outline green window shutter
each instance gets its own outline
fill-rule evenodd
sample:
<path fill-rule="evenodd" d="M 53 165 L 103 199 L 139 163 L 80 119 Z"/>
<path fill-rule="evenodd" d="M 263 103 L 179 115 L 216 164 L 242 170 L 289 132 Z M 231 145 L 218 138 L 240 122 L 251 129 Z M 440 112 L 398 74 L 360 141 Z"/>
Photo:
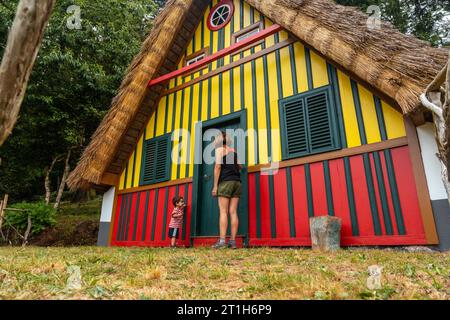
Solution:
<path fill-rule="evenodd" d="M 327 90 L 313 95 L 305 97 L 309 129 L 310 145 L 310 153 L 312 153 L 334 149 L 333 132 L 333 125 L 330 118 L 330 105 Z"/>
<path fill-rule="evenodd" d="M 143 162 L 142 164 L 141 185 L 153 184 L 169 180 L 170 170 L 170 135 L 167 135 L 160 137 L 149 140 L 145 142 L 144 151 Z"/>
<path fill-rule="evenodd" d="M 334 109 L 331 97 L 331 90 L 329 86 L 317 89 L 280 100 L 280 111 L 282 138 L 283 159 L 287 159 L 340 149 Z"/>
<path fill-rule="evenodd" d="M 297 99 L 288 102 L 284 106 L 285 127 L 286 131 L 287 139 L 286 138 L 287 146 L 287 152 L 290 154 L 304 154 L 309 152 L 305 113 L 303 99 Z"/>

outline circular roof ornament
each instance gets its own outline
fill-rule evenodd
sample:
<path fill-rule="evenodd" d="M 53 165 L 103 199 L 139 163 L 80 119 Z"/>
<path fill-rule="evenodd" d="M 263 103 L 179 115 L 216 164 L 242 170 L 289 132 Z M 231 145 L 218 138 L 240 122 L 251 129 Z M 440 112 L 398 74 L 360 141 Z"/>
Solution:
<path fill-rule="evenodd" d="M 208 23 L 208 28 L 212 31 L 217 31 L 221 29 L 227 25 L 230 21 L 234 13 L 234 6 L 232 0 L 221 0 L 217 5 L 212 8 L 207 21 Z"/>

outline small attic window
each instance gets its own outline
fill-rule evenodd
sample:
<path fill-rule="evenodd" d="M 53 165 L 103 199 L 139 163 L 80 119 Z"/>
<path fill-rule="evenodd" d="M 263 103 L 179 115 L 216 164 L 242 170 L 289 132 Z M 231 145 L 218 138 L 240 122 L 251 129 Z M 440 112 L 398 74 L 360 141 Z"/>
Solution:
<path fill-rule="evenodd" d="M 199 61 L 203 60 L 206 56 L 206 55 L 207 54 L 203 53 L 199 55 L 198 56 L 186 61 L 186 66 L 189 66 Z"/>
<path fill-rule="evenodd" d="M 236 38 L 236 43 L 238 43 L 260 32 L 261 30 L 258 24 L 258 27 L 247 32 L 237 37 Z"/>
<path fill-rule="evenodd" d="M 212 31 L 217 31 L 221 29 L 227 25 L 230 21 L 234 13 L 234 3 L 230 0 L 221 0 L 216 6 L 212 8 L 208 18 L 208 28 Z"/>

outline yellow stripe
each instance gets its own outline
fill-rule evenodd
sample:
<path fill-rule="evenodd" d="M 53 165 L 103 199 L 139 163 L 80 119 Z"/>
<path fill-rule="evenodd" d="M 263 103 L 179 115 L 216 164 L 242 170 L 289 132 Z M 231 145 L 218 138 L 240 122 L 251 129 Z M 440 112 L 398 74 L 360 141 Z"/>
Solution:
<path fill-rule="evenodd" d="M 381 142 L 381 137 L 377 117 L 374 100 L 373 94 L 366 89 L 362 86 L 358 84 L 358 88 L 360 99 L 362 113 L 363 117 L 366 136 L 368 144 L 372 143 Z"/>
<path fill-rule="evenodd" d="M 361 144 L 357 118 L 354 103 L 351 85 L 350 78 L 346 75 L 339 71 L 338 72 L 338 77 L 340 89 L 340 93 L 342 105 L 342 109 L 346 132 L 347 142 L 349 148 L 352 147 L 360 146 Z"/>
<path fill-rule="evenodd" d="M 266 47 L 268 48 L 274 45 L 275 43 L 275 35 L 273 35 L 266 38 Z M 267 18 L 265 18 L 265 28 L 268 28 L 273 25 L 272 21 L 271 21 Z"/>
<path fill-rule="evenodd" d="M 198 105 L 199 98 L 199 94 L 200 86 L 201 85 L 198 84 L 194 85 L 192 90 L 193 94 L 193 101 L 192 118 L 191 133 L 190 131 L 191 136 L 190 147 L 190 158 L 189 177 L 193 177 L 194 163 L 195 140 L 196 139 L 195 135 L 196 131 L 195 129 L 198 121 L 198 113 L 199 103 Z"/>
<path fill-rule="evenodd" d="M 225 72 L 224 74 L 223 72 L 222 89 L 222 98 L 223 96 L 222 102 L 223 100 L 222 111 L 223 115 L 229 114 L 231 110 L 230 99 L 230 74 L 229 72 Z"/>
<path fill-rule="evenodd" d="M 177 171 L 178 165 L 177 165 L 179 150 L 180 147 L 178 134 L 175 134 L 173 143 L 171 159 L 172 159 L 172 166 L 171 173 L 172 171 L 172 176 L 171 180 L 177 180 Z"/>
<path fill-rule="evenodd" d="M 279 41 L 281 42 L 286 40 L 290 37 L 289 36 L 287 32 L 283 30 L 284 31 L 280 31 L 279 34 Z"/>
<path fill-rule="evenodd" d="M 305 49 L 303 45 L 299 42 L 294 43 L 294 48 L 296 67 L 296 74 L 298 86 L 299 93 L 305 92 L 309 90 L 308 85 L 307 67 L 306 64 Z"/>
<path fill-rule="evenodd" d="M 211 83 L 211 97 L 212 95 L 211 102 L 211 118 L 213 119 L 219 116 L 219 104 L 218 100 L 219 96 L 219 76 L 216 76 L 212 78 Z"/>
<path fill-rule="evenodd" d="M 247 109 L 248 129 L 249 130 L 248 135 L 248 145 L 249 165 L 255 165 L 255 157 L 254 150 L 255 142 L 254 127 L 253 104 L 253 100 L 252 77 L 252 70 L 251 63 L 244 64 L 244 79 L 243 79 L 245 87 L 244 89 L 245 93 L 245 108 Z"/>
<path fill-rule="evenodd" d="M 282 156 L 281 153 L 281 136 L 280 134 L 278 100 L 279 100 L 278 87 L 278 80 L 276 74 L 277 73 L 275 53 L 272 53 L 267 56 L 268 62 L 269 87 L 270 95 L 270 108 L 271 128 L 272 144 L 272 162 L 276 162 L 281 161 Z"/>
<path fill-rule="evenodd" d="M 204 80 L 206 81 L 202 81 L 203 88 L 202 89 L 202 103 L 201 120 L 204 121 L 208 120 L 208 86 L 209 88 L 208 80 Z"/>
<path fill-rule="evenodd" d="M 124 169 L 122 172 L 121 177 L 120 175 L 119 190 L 124 190 L 123 185 L 124 187 L 125 173 L 126 170 Z"/>
<path fill-rule="evenodd" d="M 164 133 L 164 129 L 166 108 L 166 104 L 167 96 L 165 96 L 160 99 L 160 100 L 156 122 L 156 135 L 157 137 L 163 135 Z"/>
<path fill-rule="evenodd" d="M 170 94 L 168 98 L 169 100 L 168 110 L 167 121 L 167 129 L 166 133 L 170 133 L 172 130 L 172 124 L 174 104 L 174 98 L 175 94 Z"/>
<path fill-rule="evenodd" d="M 196 31 L 195 36 L 195 49 L 194 47 L 195 52 L 196 52 L 202 49 L 201 44 L 201 25 L 199 22 L 199 24 Z"/>
<path fill-rule="evenodd" d="M 257 106 L 254 106 L 259 109 L 257 113 L 258 119 L 258 133 L 259 155 L 259 164 L 265 164 L 269 162 L 268 157 L 267 125 L 266 104 L 266 95 L 264 81 L 264 70 L 263 59 L 261 58 L 255 61 L 256 67 L 256 75 L 257 97 Z"/>
<path fill-rule="evenodd" d="M 233 73 L 234 97 L 234 111 L 239 111 L 241 110 L 243 106 L 241 106 L 241 84 L 240 67 L 237 67 L 233 69 Z"/>
<path fill-rule="evenodd" d="M 175 131 L 180 128 L 181 110 L 181 103 L 183 91 L 178 91 L 177 94 L 177 99 L 175 109 L 175 124 L 173 129 L 171 130 Z M 178 155 L 181 147 L 179 141 L 179 134 L 175 134 L 173 143 L 174 147 L 173 149 L 174 151 L 174 155 Z M 176 180 L 178 178 L 177 175 L 177 165 L 176 161 L 178 160 L 178 156 L 174 156 L 174 160 L 177 160 L 172 163 L 172 180 Z"/>
<path fill-rule="evenodd" d="M 193 43 L 192 39 L 189 43 L 189 44 L 186 50 L 186 55 L 188 56 L 192 54 L 193 53 L 194 53 Z"/>
<path fill-rule="evenodd" d="M 224 36 L 225 34 L 224 41 L 224 48 L 229 48 L 227 47 L 231 46 L 231 23 L 228 23 L 224 30 Z M 226 65 L 230 63 L 230 55 L 227 55 L 224 59 L 224 64 Z"/>
<path fill-rule="evenodd" d="M 283 89 L 283 94 L 285 98 L 293 95 L 292 71 L 291 68 L 290 52 L 288 47 L 286 47 L 282 49 L 281 48 L 280 53 L 281 70 Z M 274 77 L 276 74 L 275 72 Z"/>
<path fill-rule="evenodd" d="M 403 118 L 402 114 L 386 103 L 382 100 L 382 107 L 385 123 L 388 139 L 393 139 L 406 136 L 406 132 Z"/>
<path fill-rule="evenodd" d="M 250 6 L 246 3 L 248 2 L 244 1 L 244 8 L 243 13 L 244 11 L 244 18 L 243 16 L 244 22 L 243 28 L 244 26 L 244 28 L 248 27 L 251 23 L 250 22 Z"/>
<path fill-rule="evenodd" d="M 142 161 L 143 142 L 144 138 L 142 135 L 137 145 L 136 160 L 135 164 L 136 162 L 134 177 L 134 183 L 133 187 L 138 187 L 139 185 L 140 180 L 140 176 Z"/>
<path fill-rule="evenodd" d="M 211 32 L 208 27 L 208 18 L 210 11 L 210 10 L 209 6 L 208 6 L 205 13 L 204 20 L 204 48 L 206 48 L 210 46 L 210 32 Z M 211 54 L 213 53 L 211 52 L 210 52 Z"/>
<path fill-rule="evenodd" d="M 186 91 L 184 108 L 183 115 L 183 127 L 181 127 L 185 130 L 183 132 L 182 149 L 182 160 L 180 168 L 180 177 L 178 178 L 182 179 L 186 177 L 186 166 L 188 157 L 187 150 L 188 145 L 190 142 L 190 138 L 188 135 L 189 124 L 190 104 L 191 87 L 189 87 L 185 89 Z"/>
<path fill-rule="evenodd" d="M 321 57 L 311 50 L 310 53 L 313 78 L 313 84 L 314 88 L 318 88 L 329 84 L 328 71 L 326 61 Z"/>
<path fill-rule="evenodd" d="M 133 152 L 133 153 L 129 160 L 128 165 L 128 173 L 127 177 L 126 186 L 127 189 L 132 187 L 132 178 L 134 173 L 133 172 L 133 165 L 135 154 L 135 152 Z"/>
<path fill-rule="evenodd" d="M 152 139 L 154 136 L 154 129 L 156 117 L 155 112 L 153 112 L 150 120 L 147 126 L 146 131 L 146 139 Z"/>

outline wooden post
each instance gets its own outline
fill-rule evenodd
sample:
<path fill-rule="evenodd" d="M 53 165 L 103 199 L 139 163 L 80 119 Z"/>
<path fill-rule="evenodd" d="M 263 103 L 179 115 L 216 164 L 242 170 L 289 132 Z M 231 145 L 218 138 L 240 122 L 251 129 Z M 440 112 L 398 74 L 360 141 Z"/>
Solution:
<path fill-rule="evenodd" d="M 321 216 L 319 217 L 310 218 L 310 228 L 312 247 L 313 250 L 330 251 L 338 250 L 340 247 L 340 235 L 342 222 L 340 218 L 336 217 L 328 216 Z"/>
<path fill-rule="evenodd" d="M 0 230 L 2 229 L 3 219 L 4 219 L 5 209 L 7 208 L 8 198 L 9 198 L 8 194 L 5 194 L 4 199 L 4 200 L 0 202 Z"/>

